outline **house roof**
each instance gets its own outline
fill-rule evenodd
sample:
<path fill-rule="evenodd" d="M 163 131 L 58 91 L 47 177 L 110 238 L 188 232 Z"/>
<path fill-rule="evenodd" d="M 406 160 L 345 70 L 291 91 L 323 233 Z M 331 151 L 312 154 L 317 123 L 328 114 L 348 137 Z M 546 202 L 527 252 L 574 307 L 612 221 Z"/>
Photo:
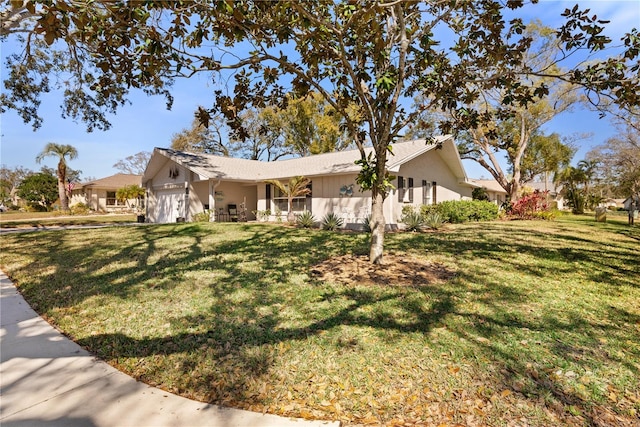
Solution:
<path fill-rule="evenodd" d="M 107 177 L 84 183 L 79 186 L 82 188 L 86 187 L 101 188 L 121 188 L 130 185 L 141 185 L 142 181 L 142 175 L 127 174 L 119 173 L 114 175 Z"/>
<path fill-rule="evenodd" d="M 491 179 L 469 179 L 470 184 L 474 185 L 475 187 L 484 188 L 489 191 L 505 194 L 507 194 L 506 190 L 495 180 Z"/>
<path fill-rule="evenodd" d="M 560 185 L 556 185 L 553 181 L 547 181 L 546 183 L 541 181 L 533 182 L 534 181 L 525 183 L 526 186 L 530 187 L 535 190 L 544 191 L 548 190 L 551 194 L 556 194 L 560 192 L 562 187 Z"/>
<path fill-rule="evenodd" d="M 191 170 L 200 176 L 200 179 L 219 179 L 250 182 L 258 182 L 270 179 L 285 179 L 302 175 L 307 177 L 340 174 L 350 174 L 359 172 L 361 167 L 354 162 L 362 157 L 357 149 L 315 155 L 269 162 L 218 156 L 206 154 L 185 152 L 163 148 L 154 148 L 154 155 L 148 165 L 143 178 L 143 183 L 152 178 L 167 161 L 171 160 Z M 449 135 L 436 137 L 435 141 L 429 144 L 425 139 L 392 144 L 393 155 L 388 156 L 388 169 L 392 172 L 397 172 L 401 165 L 426 152 L 440 147 L 439 153 L 449 165 L 453 173 L 462 181 L 466 181 L 466 175 L 452 137 Z M 369 147 L 365 149 L 367 154 L 374 149 Z"/>

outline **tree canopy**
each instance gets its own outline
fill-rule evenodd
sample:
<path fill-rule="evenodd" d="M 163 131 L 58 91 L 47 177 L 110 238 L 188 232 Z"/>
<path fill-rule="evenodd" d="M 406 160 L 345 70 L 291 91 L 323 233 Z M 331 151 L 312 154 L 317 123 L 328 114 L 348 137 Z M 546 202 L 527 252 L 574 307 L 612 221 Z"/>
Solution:
<path fill-rule="evenodd" d="M 474 107 L 483 90 L 493 88 L 500 93 L 499 104 L 524 106 L 549 93 L 548 84 L 523 80 L 528 75 L 567 81 L 606 98 L 623 108 L 638 104 L 638 62 L 640 38 L 634 29 L 624 39 L 623 52 L 619 57 L 587 64 L 559 73 L 523 60 L 533 40 L 525 35 L 522 18 L 505 19 L 506 11 L 522 8 L 523 0 L 450 1 L 432 0 L 421 2 L 388 1 L 318 1 L 118 2 L 31 1 L 10 2 L 35 19 L 23 19 L 25 54 L 10 58 L 11 75 L 0 105 L 18 110 L 26 121 L 37 121 L 37 108 L 32 108 L 51 83 L 46 80 L 51 71 L 64 66 L 71 82 L 65 111 L 99 127 L 107 126 L 97 112 L 118 108 L 132 88 L 163 94 L 171 104 L 170 88 L 175 78 L 203 72 L 212 73 L 218 82 L 231 80 L 233 84 L 214 92 L 215 104 L 210 108 L 200 108 L 196 114 L 205 127 L 214 115 L 222 113 L 240 138 L 246 135 L 241 118 L 242 110 L 270 105 L 285 106 L 291 94 L 295 99 L 311 91 L 319 93 L 344 121 L 343 127 L 362 154 L 359 184 L 372 191 L 372 231 L 370 260 L 381 263 L 385 225 L 382 204 L 390 189 L 386 164 L 393 142 L 422 110 L 434 107 L 456 112 L 456 122 L 443 125 L 443 130 L 477 127 L 490 118 L 482 108 Z M 561 47 L 556 62 L 580 50 L 603 50 L 612 41 L 602 34 L 603 21 L 576 6 L 565 11 L 565 23 L 556 31 Z M 67 54 L 68 62 L 56 62 L 53 50 L 41 56 L 34 55 L 42 42 Z M 430 95 L 413 111 L 405 103 L 419 94 Z M 365 157 L 365 145 L 373 145 L 372 157 Z M 356 108 L 359 115 L 350 115 L 350 108 Z"/>
<path fill-rule="evenodd" d="M 144 174 L 147 164 L 151 157 L 151 153 L 146 151 L 142 151 L 131 155 L 119 160 L 112 166 L 123 173 L 129 174 L 140 175 Z"/>
<path fill-rule="evenodd" d="M 597 163 L 597 171 L 599 178 L 599 185 L 604 188 L 605 194 L 611 197 L 625 198 L 631 196 L 640 197 L 640 134 L 637 130 L 640 122 L 630 123 L 623 121 L 618 124 L 618 135 L 593 148 L 587 155 L 587 159 Z"/>
<path fill-rule="evenodd" d="M 48 173 L 42 172 L 29 175 L 23 179 L 18 189 L 17 193 L 19 197 L 27 201 L 31 206 L 35 207 L 39 206 L 43 208 L 49 209 L 54 202 L 58 199 L 58 183 L 56 177 Z"/>

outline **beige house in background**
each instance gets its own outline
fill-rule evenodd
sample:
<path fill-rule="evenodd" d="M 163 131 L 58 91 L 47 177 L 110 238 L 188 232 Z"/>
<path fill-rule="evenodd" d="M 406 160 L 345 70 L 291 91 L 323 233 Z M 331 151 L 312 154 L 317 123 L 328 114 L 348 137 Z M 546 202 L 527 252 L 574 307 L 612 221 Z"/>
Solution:
<path fill-rule="evenodd" d="M 70 206 L 80 203 L 88 205 L 90 209 L 99 212 L 120 212 L 128 209 L 127 203 L 116 200 L 116 194 L 117 190 L 126 186 L 133 185 L 141 186 L 142 180 L 142 176 L 138 175 L 118 173 L 114 175 L 85 183 L 75 185 L 71 192 L 71 197 Z"/>
<path fill-rule="evenodd" d="M 490 201 L 500 206 L 506 201 L 507 197 L 507 193 L 504 189 L 496 180 L 492 179 L 470 179 L 470 181 L 475 187 L 480 188 L 484 188 L 486 191 Z"/>
<path fill-rule="evenodd" d="M 330 211 L 343 218 L 345 227 L 358 228 L 370 213 L 371 195 L 369 191 L 361 192 L 355 180 L 361 167 L 353 162 L 361 158 L 358 149 L 269 162 L 184 152 L 169 149 L 155 148 L 142 179 L 143 186 L 147 189 L 147 222 L 163 223 L 191 220 L 195 214 L 208 210 L 212 221 L 238 220 L 238 214 L 245 212 L 247 221 L 256 219 L 256 214 L 270 213 L 269 219 L 286 218 L 288 206 L 286 197 L 274 186 L 266 184 L 264 180 L 277 179 L 286 182 L 292 177 L 305 176 L 311 180 L 311 193 L 294 201 L 294 212 L 310 211 L 319 222 Z M 421 140 L 392 144 L 393 154 L 389 156 L 387 166 L 391 174 L 395 176 L 395 188 L 383 203 L 386 223 L 393 227 L 400 222 L 403 207 L 409 205 L 417 207 L 423 204 L 433 204 L 447 200 L 471 199 L 473 185 L 467 178 L 452 136 L 440 136 L 434 144 Z"/>

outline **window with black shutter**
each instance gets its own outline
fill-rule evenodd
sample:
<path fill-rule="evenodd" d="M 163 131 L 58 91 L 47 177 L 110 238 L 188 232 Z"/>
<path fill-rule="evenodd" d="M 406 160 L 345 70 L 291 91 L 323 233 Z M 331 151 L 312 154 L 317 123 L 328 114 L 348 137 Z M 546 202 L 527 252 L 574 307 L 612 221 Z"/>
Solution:
<path fill-rule="evenodd" d="M 432 182 L 432 204 L 437 204 L 437 182 L 433 181 L 435 182 Z"/>
<path fill-rule="evenodd" d="M 266 184 L 266 193 L 265 197 L 266 201 L 266 208 L 267 210 L 271 210 L 271 184 Z"/>
<path fill-rule="evenodd" d="M 408 193 L 409 203 L 413 203 L 414 197 L 413 193 L 414 189 L 414 182 L 412 177 L 408 178 Z"/>

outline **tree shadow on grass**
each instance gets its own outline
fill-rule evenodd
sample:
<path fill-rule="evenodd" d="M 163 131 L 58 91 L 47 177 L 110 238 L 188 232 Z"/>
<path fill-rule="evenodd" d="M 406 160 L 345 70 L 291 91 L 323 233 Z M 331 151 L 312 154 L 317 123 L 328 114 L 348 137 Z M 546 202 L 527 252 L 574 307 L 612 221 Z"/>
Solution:
<path fill-rule="evenodd" d="M 417 334 L 429 345 L 434 329 L 443 327 L 467 341 L 466 352 L 483 354 L 497 366 L 506 366 L 498 380 L 533 403 L 547 394 L 564 406 L 573 406 L 589 424 L 599 422 L 589 402 L 562 386 L 547 371 L 531 371 L 529 364 L 541 360 L 534 351 L 508 341 L 513 334 L 528 342 L 539 341 L 552 357 L 544 356 L 545 363 L 569 363 L 584 371 L 599 363 L 616 363 L 637 374 L 637 365 L 605 352 L 585 352 L 602 337 L 624 340 L 620 319 L 634 326 L 639 320 L 635 314 L 614 306 L 604 309 L 609 318 L 601 324 L 583 317 L 578 311 L 561 316 L 554 312 L 531 319 L 523 308 L 531 300 L 530 289 L 523 289 L 488 276 L 485 271 L 460 269 L 453 283 L 415 288 L 341 286 L 311 281 L 306 274 L 309 267 L 331 256 L 366 251 L 367 235 L 338 234 L 270 226 L 234 225 L 228 229 L 221 225 L 175 225 L 141 228 L 128 244 L 124 235 L 116 242 L 105 239 L 82 245 L 77 241 L 83 234 L 57 234 L 31 240 L 43 243 L 10 248 L 35 257 L 31 264 L 21 268 L 24 278 L 31 267 L 38 271 L 53 265 L 53 273 L 24 286 L 41 310 L 76 306 L 92 296 L 111 295 L 124 299 L 134 299 L 144 286 L 170 292 L 183 285 L 187 273 L 202 272 L 197 285 L 207 287 L 211 299 L 207 312 L 161 319 L 171 325 L 169 332 L 150 331 L 146 337 L 133 337 L 121 332 L 83 336 L 78 343 L 117 365 L 126 359 L 167 358 L 162 363 L 130 369 L 132 375 L 152 383 L 163 376 L 163 370 L 182 372 L 176 391 L 194 393 L 200 400 L 245 406 L 268 403 L 269 397 L 258 392 L 256 384 L 270 384 L 279 344 L 317 339 L 341 327 L 380 331 L 389 343 L 405 334 Z M 449 254 L 461 265 L 472 258 L 483 259 L 487 263 L 503 263 L 509 269 L 534 278 L 548 275 L 547 266 L 557 267 L 553 274 L 563 275 L 563 269 L 581 268 L 587 278 L 609 286 L 638 286 L 629 275 L 638 274 L 632 249 L 627 245 L 612 247 L 560 229 L 556 232 L 515 231 L 509 240 L 495 235 L 501 228 L 484 224 L 480 227 L 462 228 L 453 233 L 389 235 L 387 249 Z M 321 357 L 328 361 L 344 352 L 345 346 L 357 348 L 359 336 L 334 338 Z M 300 317 L 295 322 L 284 315 L 290 305 Z M 469 301 L 481 304 L 487 311 L 469 310 Z M 542 252 L 536 242 L 553 239 Z M 294 277 L 303 277 L 300 287 L 289 283 Z M 553 409 L 563 418 L 565 409 L 561 405 Z M 513 385 L 524 378 L 528 389 Z M 572 340 L 570 332 L 580 337 L 580 343 Z M 68 260 L 80 260 L 77 265 L 68 266 Z M 209 239 L 211 233 L 219 233 L 221 238 Z"/>

